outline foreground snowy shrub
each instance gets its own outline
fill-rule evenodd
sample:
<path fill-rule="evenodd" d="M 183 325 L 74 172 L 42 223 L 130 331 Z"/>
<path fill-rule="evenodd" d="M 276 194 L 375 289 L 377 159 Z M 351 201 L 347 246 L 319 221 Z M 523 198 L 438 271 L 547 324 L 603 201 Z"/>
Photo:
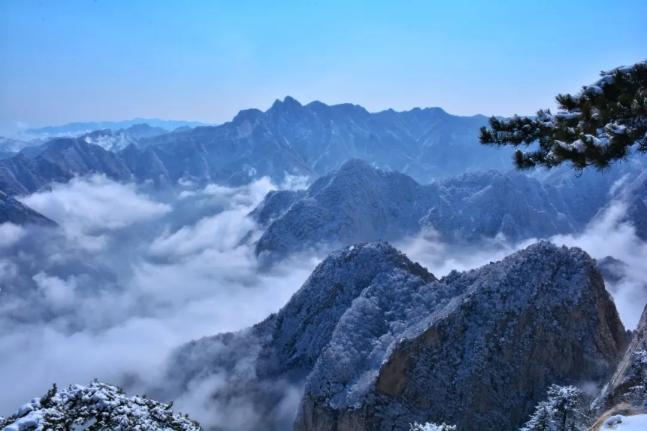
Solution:
<path fill-rule="evenodd" d="M 20 408 L 12 417 L 0 418 L 0 429 L 7 431 L 66 431 L 70 430 L 81 431 L 125 431 L 129 430 L 146 431 L 200 431 L 199 425 L 186 417 L 171 412 L 171 405 L 157 402 L 143 397 L 136 396 L 130 397 L 124 394 L 119 388 L 98 382 L 94 382 L 88 386 L 74 385 L 59 391 L 55 384 L 44 397 L 34 399 Z"/>
<path fill-rule="evenodd" d="M 547 391 L 548 399 L 539 403 L 536 407 L 535 411 L 526 424 L 519 431 L 583 431 L 587 429 L 583 403 L 583 394 L 581 390 L 572 386 L 565 386 L 551 385 Z"/>

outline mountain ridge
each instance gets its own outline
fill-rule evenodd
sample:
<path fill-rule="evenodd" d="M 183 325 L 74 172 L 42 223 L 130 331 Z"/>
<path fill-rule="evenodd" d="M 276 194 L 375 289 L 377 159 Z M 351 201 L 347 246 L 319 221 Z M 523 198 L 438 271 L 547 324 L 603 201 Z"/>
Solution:
<path fill-rule="evenodd" d="M 516 242 L 533 238 L 548 238 L 554 235 L 582 232 L 590 223 L 614 205 L 620 203 L 629 207 L 627 220 L 635 224 L 638 236 L 644 235 L 645 229 L 643 219 L 645 200 L 643 184 L 647 179 L 647 169 L 639 164 L 628 169 L 616 169 L 606 174 L 588 175 L 576 178 L 562 177 L 537 178 L 512 170 L 506 172 L 496 171 L 473 172 L 421 185 L 405 174 L 378 168 L 362 160 L 351 159 L 336 170 L 319 178 L 305 190 L 271 192 L 250 215 L 265 229 L 255 245 L 257 255 L 270 263 L 290 254 L 311 250 L 328 250 L 359 242 L 381 240 L 393 241 L 424 233 L 450 244 L 477 244 L 485 240 L 504 240 Z M 597 190 L 582 199 L 583 191 L 592 186 Z"/>
<path fill-rule="evenodd" d="M 487 123 L 484 116 L 462 117 L 450 115 L 439 108 L 414 109 L 400 112 L 389 110 L 371 113 L 359 105 L 346 104 L 330 105 L 315 101 L 304 105 L 287 96 L 283 101 L 278 100 L 265 112 L 255 109 L 241 110 L 231 121 L 215 126 L 200 126 L 141 138 L 129 145 L 127 141 L 93 140 L 107 148 L 116 150 L 115 154 L 130 171 L 130 176 L 139 181 L 151 181 L 160 185 L 175 184 L 184 177 L 199 182 L 216 182 L 233 185 L 245 184 L 264 175 L 280 183 L 286 175 L 317 177 L 339 167 L 348 159 L 361 158 L 384 168 L 405 172 L 423 182 L 485 167 L 503 169 L 510 165 L 510 153 L 481 146 L 478 142 L 478 130 Z M 46 176 L 15 160 L 22 155 L 34 159 L 38 154 L 23 150 L 22 154 L 0 161 L 0 189 L 12 194 L 17 190 L 33 192 L 47 183 L 23 184 L 20 178 Z M 60 165 L 62 178 L 73 176 L 75 166 Z M 109 168 L 98 162 L 89 168 L 94 172 L 108 174 Z M 67 138 L 68 145 L 77 147 L 75 151 L 82 152 L 74 138 Z M 57 141 L 47 142 L 40 154 Z"/>
<path fill-rule="evenodd" d="M 164 396 L 173 398 L 195 382 L 223 378 L 208 394 L 216 410 L 249 403 L 260 417 L 248 429 L 261 424 L 268 430 L 290 429 L 303 430 L 353 429 L 358 430 L 408 430 L 411 423 L 428 421 L 454 423 L 467 430 L 511 429 L 521 424 L 552 383 L 601 382 L 610 376 L 629 341 L 594 261 L 583 251 L 540 242 L 495 263 L 463 273 L 453 272 L 439 280 L 383 241 L 350 246 L 333 253 L 318 266 L 285 306 L 279 311 L 248 330 L 198 339 L 179 349 L 171 363 L 166 380 L 173 389 Z M 279 413 L 291 388 L 302 395 L 297 418 Z M 523 363 L 534 364 L 526 370 Z M 520 355 L 502 354 L 502 350 Z M 429 363 L 436 364 L 430 372 Z"/>

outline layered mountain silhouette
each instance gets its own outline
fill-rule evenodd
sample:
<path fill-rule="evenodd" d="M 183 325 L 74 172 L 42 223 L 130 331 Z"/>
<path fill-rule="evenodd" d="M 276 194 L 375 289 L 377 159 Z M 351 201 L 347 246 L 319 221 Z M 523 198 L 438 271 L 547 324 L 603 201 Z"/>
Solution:
<path fill-rule="evenodd" d="M 439 108 L 415 109 L 403 112 L 389 111 L 371 113 L 360 106 L 347 104 L 329 106 L 318 101 L 303 105 L 289 96 L 282 101 L 277 101 L 265 112 L 254 109 L 241 111 L 232 121 L 221 125 L 178 129 L 172 132 L 161 134 L 128 129 L 96 132 L 74 138 L 58 138 L 48 142 L 37 150 L 26 150 L 11 158 L 0 161 L 0 188 L 9 194 L 32 192 L 52 180 L 63 181 L 71 176 L 88 172 L 102 173 L 119 179 L 128 178 L 160 184 L 176 184 L 179 179 L 187 178 L 200 182 L 216 182 L 226 184 L 243 184 L 264 175 L 280 182 L 286 175 L 307 175 L 317 177 L 338 168 L 349 159 L 360 158 L 381 167 L 403 172 L 423 182 L 476 170 L 506 168 L 510 166 L 510 152 L 478 145 L 478 131 L 488 120 L 483 116 L 463 117 L 451 115 Z M 65 156 L 56 161 L 55 173 L 50 168 L 52 151 Z"/>
<path fill-rule="evenodd" d="M 0 160 L 0 189 L 9 195 L 26 194 L 34 192 L 47 186 L 53 182 L 66 182 L 75 176 L 96 173 L 104 174 L 112 179 L 126 181 L 134 178 L 130 170 L 119 155 L 94 144 L 90 144 L 81 138 L 57 138 L 50 141 L 33 154 L 24 149 L 18 155 L 8 159 Z"/>
<path fill-rule="evenodd" d="M 172 131 L 184 127 L 192 127 L 203 126 L 207 124 L 194 121 L 168 120 L 153 118 L 136 118 L 131 120 L 115 121 L 76 122 L 55 126 L 51 126 L 27 129 L 24 133 L 28 136 L 39 137 L 71 137 L 83 135 L 94 131 L 101 130 L 117 131 L 135 128 L 139 128 L 142 125 L 155 129 L 167 131 Z"/>
<path fill-rule="evenodd" d="M 328 430 L 335 429 L 372 430 L 408 430 L 412 422 L 456 423 L 461 430 L 489 430 L 514 429 L 523 423 L 550 384 L 604 382 L 611 375 L 629 340 L 594 262 L 585 252 L 540 242 L 499 262 L 463 273 L 453 272 L 440 280 L 387 244 L 379 242 L 352 246 L 332 254 L 320 264 L 293 298 L 276 314 L 248 330 L 204 338 L 185 345 L 176 354 L 169 372 L 166 396 L 176 396 L 195 383 L 218 377 L 216 385 L 206 393 L 215 410 L 248 403 L 258 416 L 258 423 L 249 426 L 267 429 Z M 297 416 L 282 409 L 286 398 L 295 392 L 302 394 Z"/>

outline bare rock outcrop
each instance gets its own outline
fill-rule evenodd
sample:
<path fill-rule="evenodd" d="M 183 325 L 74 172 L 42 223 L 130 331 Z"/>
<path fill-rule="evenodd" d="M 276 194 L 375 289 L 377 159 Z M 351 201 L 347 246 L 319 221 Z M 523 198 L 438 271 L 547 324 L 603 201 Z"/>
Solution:
<path fill-rule="evenodd" d="M 440 280 L 384 242 L 347 247 L 325 259 L 283 309 L 254 327 L 241 332 L 210 337 L 190 343 L 179 350 L 167 378 L 174 388 L 167 396 L 176 398 L 184 390 L 209 381 L 217 382 L 205 392 L 209 400 L 224 408 L 246 404 L 257 415 L 235 424 L 219 421 L 215 429 L 250 429 L 316 431 L 408 430 L 413 422 L 455 423 L 460 430 L 512 430 L 523 424 L 551 384 L 603 383 L 609 378 L 625 351 L 628 338 L 594 261 L 581 249 L 558 247 L 543 241 L 498 262 L 464 273 L 453 272 Z M 300 397 L 298 415 L 286 408 L 288 394 Z"/>
<path fill-rule="evenodd" d="M 450 285 L 460 293 L 449 301 L 428 309 L 429 314 L 412 321 L 409 331 L 389 348 L 376 373 L 358 362 L 347 367 L 355 370 L 351 379 L 341 379 L 336 371 L 346 355 L 344 346 L 333 340 L 322 354 L 308 379 L 296 430 L 406 430 L 411 422 L 444 422 L 456 424 L 460 430 L 489 430 L 514 429 L 522 423 L 551 383 L 572 384 L 603 381 L 614 369 L 626 345 L 626 334 L 593 260 L 580 249 L 558 248 L 548 243 L 539 243 L 496 263 L 465 273 L 452 273 L 429 288 L 445 289 Z M 364 338 L 347 329 L 347 337 Z"/>

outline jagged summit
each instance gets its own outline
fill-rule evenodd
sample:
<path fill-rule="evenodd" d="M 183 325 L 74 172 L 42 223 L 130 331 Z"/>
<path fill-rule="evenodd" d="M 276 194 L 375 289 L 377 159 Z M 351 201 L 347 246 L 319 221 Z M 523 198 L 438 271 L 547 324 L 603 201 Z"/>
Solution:
<path fill-rule="evenodd" d="M 391 299 L 386 309 L 357 308 L 355 312 L 349 311 L 339 322 L 335 337 L 324 351 L 307 380 L 303 406 L 297 430 L 325 430 L 333 424 L 355 423 L 361 429 L 381 430 L 404 429 L 414 420 L 455 423 L 462 429 L 513 429 L 526 417 L 528 396 L 550 381 L 571 382 L 600 381 L 610 374 L 625 345 L 624 329 L 591 258 L 580 249 L 555 246 L 547 242 L 541 242 L 495 263 L 464 273 L 454 273 L 418 292 L 414 303 L 401 288 L 397 299 Z M 367 363 L 363 358 L 376 352 L 371 346 L 384 336 L 379 329 L 395 315 L 409 309 L 432 293 L 438 296 L 414 313 L 404 312 L 405 330 L 396 333 L 393 343 L 380 357 Z M 571 313 L 587 313 L 585 320 L 571 321 Z M 366 340 L 366 334 L 376 330 L 373 340 Z M 369 385 L 359 379 L 371 375 Z M 581 342 L 588 333 L 591 340 Z M 524 367 L 532 363 L 531 371 Z M 362 331 L 357 333 L 360 320 Z"/>
<path fill-rule="evenodd" d="M 151 181 L 159 185 L 177 184 L 178 179 L 190 177 L 197 182 L 216 182 L 237 185 L 267 176 L 280 183 L 286 174 L 316 177 L 333 171 L 351 158 L 361 158 L 376 166 L 405 172 L 422 182 L 484 168 L 509 168 L 509 154 L 480 146 L 478 142 L 479 128 L 488 122 L 485 118 L 455 116 L 432 109 L 415 110 L 402 112 L 388 111 L 372 113 L 358 105 L 348 104 L 327 105 L 321 102 L 312 102 L 305 105 L 287 95 L 283 100 L 278 100 L 265 112 L 255 109 L 241 110 L 232 121 L 216 126 L 198 127 L 159 134 L 153 130 L 125 129 L 130 123 L 109 134 L 100 134 L 86 142 L 78 142 L 79 147 L 97 142 L 108 155 L 97 155 L 97 163 L 92 166 L 93 171 L 110 175 L 110 164 L 104 161 L 113 155 L 127 167 L 129 176 L 138 181 Z M 0 177 L 0 188 L 10 193 L 32 192 L 50 183 L 53 179 L 42 171 L 46 167 L 36 164 L 17 163 L 15 156 L 0 161 L 0 171 L 8 174 Z M 58 164 L 60 181 L 65 181 L 73 175 L 75 166 L 62 162 Z M 121 151 L 133 142 L 142 151 Z M 26 178 L 38 178 L 32 184 Z M 77 146 L 76 153 L 86 151 Z M 46 142 L 45 147 L 58 144 Z"/>
<path fill-rule="evenodd" d="M 301 103 L 294 98 L 288 95 L 287 94 L 282 101 L 280 99 L 276 99 L 270 109 L 276 109 L 285 108 L 287 109 L 292 108 L 299 108 L 303 106 Z"/>
<path fill-rule="evenodd" d="M 513 429 L 523 423 L 551 383 L 600 382 L 609 377 L 627 344 L 624 329 L 593 260 L 580 249 L 555 246 L 547 242 L 538 243 L 505 259 L 468 272 L 454 272 L 440 280 L 383 241 L 345 247 L 326 258 L 280 311 L 248 330 L 194 341 L 178 351 L 167 381 L 177 390 L 213 376 L 227 376 L 224 383 L 211 393 L 216 403 L 251 402 L 260 418 L 247 429 L 285 430 L 291 427 L 295 417 L 278 413 L 287 393 L 296 388 L 303 395 L 294 429 L 303 430 L 355 429 L 360 430 L 407 430 L 412 422 L 456 423 L 463 430 Z"/>

